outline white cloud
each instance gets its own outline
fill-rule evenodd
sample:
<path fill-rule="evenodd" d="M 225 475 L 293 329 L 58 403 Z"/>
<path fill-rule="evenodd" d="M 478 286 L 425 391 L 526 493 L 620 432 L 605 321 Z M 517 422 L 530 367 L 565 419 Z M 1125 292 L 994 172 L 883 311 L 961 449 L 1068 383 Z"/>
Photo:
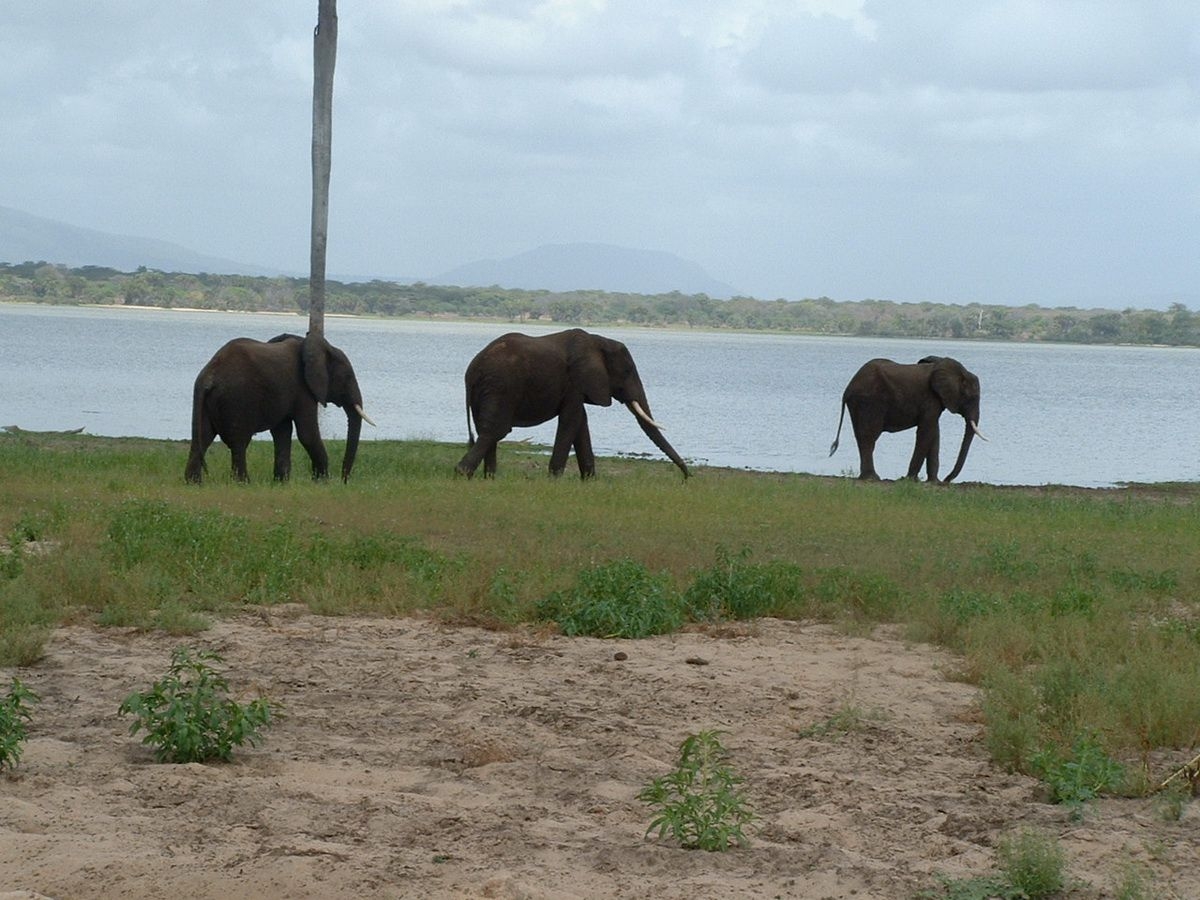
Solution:
<path fill-rule="evenodd" d="M 336 82 L 330 270 L 421 276 L 479 257 L 504 255 L 549 241 L 598 240 L 668 250 L 697 260 L 722 279 L 764 296 L 816 295 L 951 299 L 961 295 L 1070 294 L 1110 258 L 1131 260 L 1125 275 L 1106 262 L 1106 279 L 1159 290 L 1200 282 L 1199 263 L 1176 248 L 1200 226 L 1200 8 L 1191 0 L 984 0 L 661 0 L 398 0 L 382 4 L 342 0 Z M 11 175 L 0 203 L 117 232 L 143 231 L 211 253 L 303 269 L 306 264 L 312 33 L 317 6 L 228 0 L 99 0 L 86 4 L 47 0 L 8 9 L 0 40 L 0 105 L 6 121 L 0 168 Z M 1072 233 L 1070 259 L 1050 260 Z"/>

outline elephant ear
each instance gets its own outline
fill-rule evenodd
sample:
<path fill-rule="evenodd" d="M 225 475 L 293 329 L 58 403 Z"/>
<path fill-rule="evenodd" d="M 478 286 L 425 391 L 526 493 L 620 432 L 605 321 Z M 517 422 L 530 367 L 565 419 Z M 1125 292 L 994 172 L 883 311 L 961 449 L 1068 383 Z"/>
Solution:
<path fill-rule="evenodd" d="M 568 374 L 573 383 L 579 386 L 583 393 L 585 402 L 593 405 L 606 406 L 611 405 L 612 397 L 609 374 L 605 354 L 601 345 L 602 338 L 587 334 L 581 334 L 580 338 L 572 343 L 568 350 Z"/>
<path fill-rule="evenodd" d="M 305 383 L 318 402 L 324 404 L 328 402 L 329 388 L 328 347 L 323 338 L 314 336 L 310 333 L 304 339 L 301 349 L 301 362 Z"/>
<path fill-rule="evenodd" d="M 956 413 L 961 407 L 962 384 L 961 367 L 953 360 L 942 358 L 935 365 L 930 378 L 931 390 L 938 396 L 944 408 Z"/>

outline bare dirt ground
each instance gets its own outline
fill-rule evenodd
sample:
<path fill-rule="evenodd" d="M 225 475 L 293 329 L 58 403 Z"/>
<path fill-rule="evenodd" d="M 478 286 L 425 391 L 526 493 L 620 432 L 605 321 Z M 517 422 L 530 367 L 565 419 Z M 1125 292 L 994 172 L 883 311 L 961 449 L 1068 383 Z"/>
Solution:
<path fill-rule="evenodd" d="M 1067 851 L 1074 897 L 1110 897 L 1131 863 L 1153 874 L 1154 897 L 1200 898 L 1196 801 L 1178 822 L 1166 822 L 1149 799 L 1101 801 L 1074 823 L 1065 809 L 1041 803 L 1035 781 L 994 769 L 981 744 L 976 690 L 954 679 L 955 658 L 932 647 L 907 645 L 881 630 L 871 639 L 844 636 L 825 626 L 766 620 L 731 631 L 686 633 L 642 641 L 608 641 L 444 626 L 421 620 L 330 619 L 279 608 L 218 623 L 189 642 L 223 654 L 223 669 L 244 700 L 260 690 L 287 709 L 259 747 L 242 749 L 228 765 L 157 765 L 115 712 L 123 697 L 162 676 L 178 638 L 75 626 L 57 630 L 43 662 L 18 676 L 42 697 L 17 775 L 0 781 L 0 895 L 60 898 L 639 897 L 678 898 L 780 897 L 894 900 L 937 885 L 938 871 L 957 878 L 990 873 L 997 839 L 1019 827 L 1037 826 L 1060 838 Z M 719 728 L 759 816 L 748 847 L 721 853 L 690 852 L 644 836 L 650 810 L 635 797 L 651 778 L 669 772 L 688 733 Z M 812 728 L 851 710 L 862 714 L 851 731 L 808 734 Z"/>

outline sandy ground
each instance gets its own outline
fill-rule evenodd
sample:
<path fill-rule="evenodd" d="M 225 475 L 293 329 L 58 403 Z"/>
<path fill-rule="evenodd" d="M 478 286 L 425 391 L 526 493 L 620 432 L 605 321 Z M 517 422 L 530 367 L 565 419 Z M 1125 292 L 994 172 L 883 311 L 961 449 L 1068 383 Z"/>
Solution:
<path fill-rule="evenodd" d="M 288 711 L 259 747 L 240 751 L 229 765 L 157 765 L 115 712 L 122 698 L 162 676 L 177 638 L 73 626 L 56 632 L 43 662 L 18 674 L 41 698 L 21 767 L 0 784 L 0 897 L 39 894 L 55 898 L 644 897 L 903 898 L 935 885 L 938 871 L 958 878 L 991 872 L 997 838 L 1014 829 L 1037 825 L 1062 839 L 1076 883 L 1071 897 L 1110 897 L 1131 862 L 1146 866 L 1158 897 L 1200 898 L 1199 803 L 1193 800 L 1181 821 L 1166 822 L 1151 799 L 1104 800 L 1074 823 L 1064 809 L 1039 802 L 1036 782 L 992 768 L 981 744 L 976 690 L 953 679 L 955 659 L 937 649 L 906 644 L 881 631 L 869 639 L 844 636 L 825 626 L 766 620 L 736 629 L 635 641 L 608 641 L 448 627 L 421 620 L 328 619 L 289 608 L 225 620 L 189 642 L 218 650 L 233 685 L 282 701 Z M 685 850 L 644 836 L 650 812 L 635 796 L 649 780 L 670 770 L 688 733 L 720 728 L 759 816 L 750 846 L 721 854 Z M 812 727 L 853 709 L 861 713 L 861 726 L 845 733 L 808 734 Z"/>

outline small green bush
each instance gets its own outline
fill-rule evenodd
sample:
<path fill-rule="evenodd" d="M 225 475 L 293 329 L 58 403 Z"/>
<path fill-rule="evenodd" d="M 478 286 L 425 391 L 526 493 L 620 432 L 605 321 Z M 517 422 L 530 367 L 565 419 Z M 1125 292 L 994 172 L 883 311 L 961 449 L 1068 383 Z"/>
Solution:
<path fill-rule="evenodd" d="M 1053 837 L 1034 829 L 1025 829 L 1017 833 L 1000 839 L 997 846 L 997 855 L 1000 869 L 1008 883 L 1023 893 L 1018 895 L 1033 900 L 1050 897 L 1062 891 L 1066 887 L 1065 865 L 1065 854 L 1060 844 Z"/>
<path fill-rule="evenodd" d="M 1123 765 L 1106 754 L 1103 748 L 1093 735 L 1085 734 L 1075 740 L 1069 753 L 1065 755 L 1054 748 L 1046 748 L 1034 754 L 1031 760 L 1031 771 L 1051 788 L 1051 802 L 1077 806 L 1094 799 L 1102 793 L 1118 788 L 1125 781 L 1125 770 Z"/>
<path fill-rule="evenodd" d="M 664 574 L 654 575 L 641 563 L 625 559 L 599 565 L 580 572 L 572 589 L 552 593 L 537 604 L 537 614 L 544 619 L 555 621 L 565 634 L 612 638 L 639 638 L 676 631 L 684 622 L 683 602 Z"/>
<path fill-rule="evenodd" d="M 144 730 L 143 744 L 154 746 L 156 761 L 179 763 L 208 761 L 214 759 L 229 760 L 235 747 L 245 744 L 256 745 L 260 731 L 271 724 L 274 711 L 268 699 L 259 698 L 244 706 L 229 698 L 227 681 L 208 664 L 222 661 L 222 656 L 212 651 L 195 651 L 182 645 L 174 650 L 167 675 L 155 683 L 149 691 L 129 695 L 119 706 L 119 715 L 132 714 L 137 718 L 130 730 L 131 735 Z"/>
<path fill-rule="evenodd" d="M 638 794 L 638 799 L 656 808 L 658 812 L 647 828 L 646 836 L 657 830 L 660 839 L 669 833 L 683 848 L 722 852 L 734 844 L 743 845 L 748 842 L 743 829 L 757 818 L 750 808 L 740 788 L 742 781 L 727 765 L 728 755 L 719 738 L 720 732 L 702 731 L 689 737 L 681 744 L 678 765 L 671 773 L 655 779 Z"/>
<path fill-rule="evenodd" d="M 781 562 L 758 565 L 749 563 L 750 549 L 744 548 L 734 556 L 726 547 L 718 547 L 713 566 L 695 573 L 691 584 L 684 593 L 683 600 L 689 618 L 699 621 L 742 620 L 791 610 L 803 603 L 806 592 L 800 567 Z"/>
<path fill-rule="evenodd" d="M 20 760 L 27 735 L 26 726 L 32 717 L 31 707 L 39 700 L 38 695 L 24 686 L 20 680 L 13 676 L 9 691 L 0 701 L 0 771 L 6 768 L 15 769 Z"/>

